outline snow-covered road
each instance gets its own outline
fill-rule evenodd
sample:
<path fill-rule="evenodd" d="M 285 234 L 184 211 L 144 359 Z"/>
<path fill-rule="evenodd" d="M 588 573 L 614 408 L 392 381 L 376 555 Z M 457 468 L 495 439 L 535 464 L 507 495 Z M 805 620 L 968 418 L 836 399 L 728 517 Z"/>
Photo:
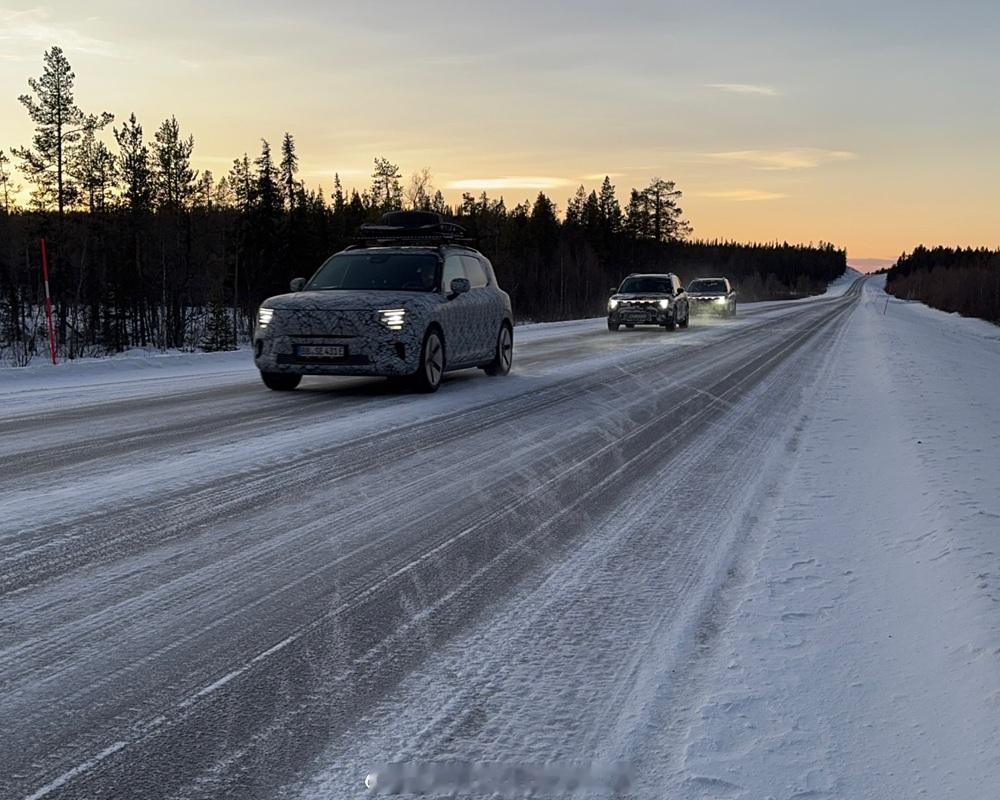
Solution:
<path fill-rule="evenodd" d="M 538 780 L 587 772 L 592 793 L 605 781 L 624 797 L 819 797 L 928 796 L 979 797 L 965 789 L 997 777 L 997 608 L 1000 567 L 989 538 L 997 533 L 998 342 L 983 328 L 895 302 L 883 316 L 881 289 L 847 279 L 822 297 L 796 303 L 747 305 L 733 322 L 696 321 L 688 331 L 607 333 L 601 320 L 518 328 L 516 372 L 504 380 L 457 372 L 435 396 L 402 395 L 382 381 L 307 379 L 295 394 L 269 394 L 240 354 L 0 372 L 0 790 L 2 798 L 188 798 L 359 797 L 367 772 L 387 764 L 486 764 L 499 792 L 523 791 L 521 765 L 549 765 Z M 974 745 L 943 747 L 949 724 L 975 737 Z"/>

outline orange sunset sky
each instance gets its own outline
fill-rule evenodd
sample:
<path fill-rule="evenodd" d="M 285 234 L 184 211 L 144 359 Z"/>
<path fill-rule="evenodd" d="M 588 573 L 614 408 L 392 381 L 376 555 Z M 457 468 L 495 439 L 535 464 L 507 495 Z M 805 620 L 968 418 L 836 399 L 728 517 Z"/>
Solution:
<path fill-rule="evenodd" d="M 41 53 L 54 43 L 63 47 L 75 70 L 77 102 L 88 112 L 112 111 L 119 122 L 134 110 L 149 135 L 171 113 L 195 139 L 195 166 L 221 176 L 242 152 L 257 153 L 261 136 L 277 147 L 284 130 L 296 136 L 303 179 L 329 191 L 336 170 L 347 187 L 367 185 L 374 155 L 386 156 L 408 173 L 427 166 L 449 201 L 484 189 L 514 204 L 544 189 L 562 208 L 579 183 L 591 188 L 610 173 L 621 199 L 655 175 L 676 181 L 697 237 L 837 243 L 853 258 L 892 258 L 920 243 L 1000 246 L 999 158 L 1000 5 L 984 2 L 643 2 L 300 2 L 177 2 L 156 5 L 96 0 L 89 2 L 20 3 L 0 0 L 0 149 L 29 143 L 32 127 L 17 97 L 41 71 Z"/>

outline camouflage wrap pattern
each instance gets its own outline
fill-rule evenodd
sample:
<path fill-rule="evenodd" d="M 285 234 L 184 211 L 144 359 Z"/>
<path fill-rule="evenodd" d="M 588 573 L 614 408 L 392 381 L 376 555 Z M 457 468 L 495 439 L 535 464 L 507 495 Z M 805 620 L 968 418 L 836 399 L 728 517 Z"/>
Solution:
<path fill-rule="evenodd" d="M 261 371 L 292 374 L 402 376 L 414 374 L 419 367 L 424 336 L 432 324 L 436 324 L 444 335 L 446 371 L 489 363 L 493 359 L 500 327 L 504 319 L 513 322 L 509 297 L 494 285 L 476 288 L 450 299 L 442 292 L 351 291 L 337 290 L 310 291 L 274 296 L 261 305 L 272 310 L 273 316 L 266 326 L 257 325 L 254 335 L 255 364 Z M 298 357 L 295 348 L 300 345 L 343 346 L 347 351 L 343 358 Z M 403 309 L 405 313 L 401 330 L 392 330 L 380 321 L 380 310 Z"/>

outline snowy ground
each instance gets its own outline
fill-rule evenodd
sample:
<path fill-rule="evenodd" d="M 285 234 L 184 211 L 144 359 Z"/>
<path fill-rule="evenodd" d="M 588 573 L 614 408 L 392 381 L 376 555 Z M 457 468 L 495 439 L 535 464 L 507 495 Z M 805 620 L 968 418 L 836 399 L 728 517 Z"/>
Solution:
<path fill-rule="evenodd" d="M 292 395 L 268 394 L 240 353 L 0 372 L 0 706 L 9 735 L 0 740 L 0 797 L 346 798 L 363 796 L 365 775 L 441 793 L 530 796 L 574 796 L 802 798 L 988 797 L 1000 782 L 999 557 L 1000 330 L 893 300 L 850 273 L 819 299 L 744 307 L 734 322 L 697 321 L 689 331 L 608 333 L 600 320 L 518 328 L 516 373 L 503 381 L 457 373 L 433 397 L 399 394 L 378 380 L 308 380 Z"/>
<path fill-rule="evenodd" d="M 789 473 L 751 537 L 742 585 L 733 590 L 734 606 L 683 741 L 676 777 L 698 797 L 702 785 L 722 797 L 981 798 L 995 796 L 1000 780 L 1000 421 L 1000 328 L 891 299 L 887 306 L 881 278 L 868 281 L 860 304 L 831 354 L 810 403 L 797 417 Z"/>

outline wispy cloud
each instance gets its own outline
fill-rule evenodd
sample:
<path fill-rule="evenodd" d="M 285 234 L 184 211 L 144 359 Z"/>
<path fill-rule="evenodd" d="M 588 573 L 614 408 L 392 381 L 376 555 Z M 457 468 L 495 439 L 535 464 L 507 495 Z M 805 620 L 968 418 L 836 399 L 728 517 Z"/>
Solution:
<path fill-rule="evenodd" d="M 54 21 L 51 10 L 41 7 L 15 11 L 0 8 L 0 42 L 6 43 L 38 45 L 48 47 L 57 44 L 67 50 L 114 58 L 121 56 L 112 43 L 89 36 L 63 23 Z"/>
<path fill-rule="evenodd" d="M 786 198 L 788 195 L 781 193 L 749 189 L 739 189 L 735 190 L 711 191 L 700 192 L 695 196 L 714 199 L 737 202 L 756 202 L 776 200 Z"/>
<path fill-rule="evenodd" d="M 604 173 L 594 173 L 580 176 L 580 179 L 586 181 L 603 181 L 604 177 L 615 178 L 624 177 L 627 173 L 617 172 L 606 172 Z"/>
<path fill-rule="evenodd" d="M 767 96 L 777 96 L 782 93 L 774 87 L 765 85 L 761 85 L 740 83 L 714 83 L 705 85 L 709 87 L 722 91 L 740 94 L 751 94 Z"/>
<path fill-rule="evenodd" d="M 573 181 L 564 178 L 537 176 L 509 176 L 505 177 L 483 178 L 464 179 L 447 183 L 446 188 L 456 190 L 471 190 L 475 189 L 490 190 L 515 189 L 536 189 L 541 190 L 557 188 L 572 185 Z"/>
<path fill-rule="evenodd" d="M 815 168 L 827 163 L 842 162 L 857 159 L 857 154 L 849 151 L 812 148 L 793 148 L 782 150 L 748 150 L 712 153 L 707 154 L 709 158 L 716 161 L 747 165 L 755 169 L 768 170 L 797 170 Z"/>

